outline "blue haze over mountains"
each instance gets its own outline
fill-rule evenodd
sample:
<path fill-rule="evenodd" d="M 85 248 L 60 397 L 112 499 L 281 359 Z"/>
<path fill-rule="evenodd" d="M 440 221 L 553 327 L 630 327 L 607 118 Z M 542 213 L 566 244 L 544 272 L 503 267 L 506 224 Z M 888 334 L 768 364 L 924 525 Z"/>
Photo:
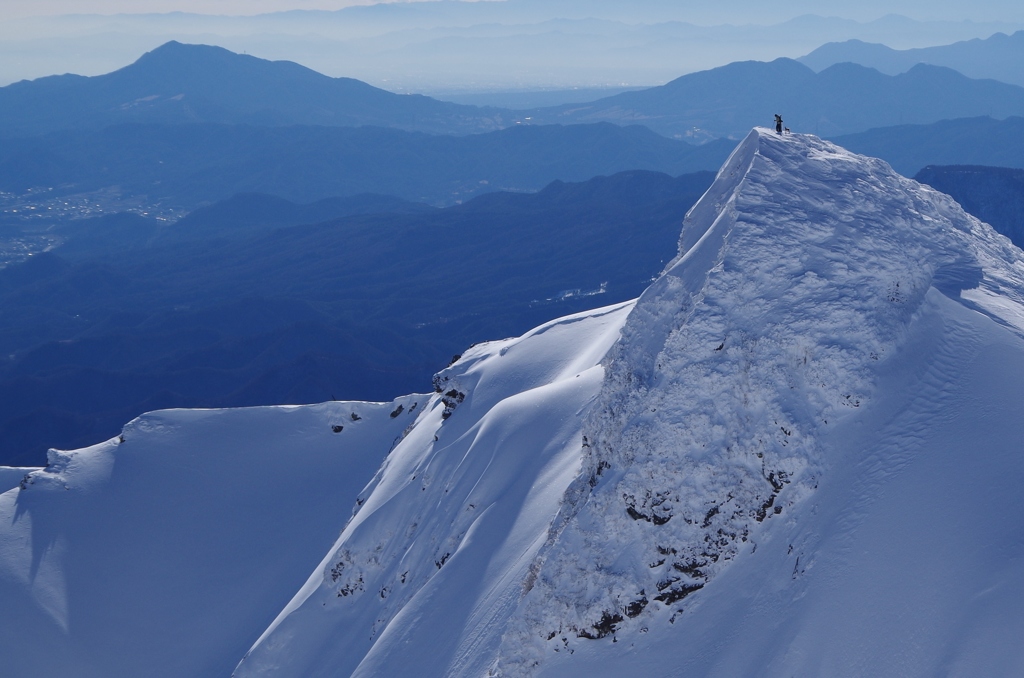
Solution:
<path fill-rule="evenodd" d="M 480 135 L 454 136 L 429 135 L 382 127 L 262 126 L 199 123 L 115 125 L 101 130 L 71 130 L 9 140 L 0 149 L 0 190 L 23 191 L 34 186 L 54 187 L 57 193 L 84 193 L 115 186 L 123 192 L 192 209 L 239 192 L 264 192 L 301 202 L 366 193 L 385 193 L 409 200 L 446 206 L 494 190 L 536 191 L 555 179 L 576 181 L 633 168 L 678 174 L 717 167 L 735 144 L 725 141 L 696 146 L 663 137 L 642 126 L 620 127 L 608 123 L 566 126 L 522 126 Z"/>
<path fill-rule="evenodd" d="M 872 43 L 856 40 L 825 44 L 798 60 L 816 71 L 821 71 L 838 63 L 850 62 L 873 68 L 885 74 L 894 75 L 908 71 L 916 65 L 922 63 L 951 68 L 971 78 L 987 78 L 1024 86 L 1024 30 L 1011 34 L 997 33 L 985 39 L 974 39 L 947 45 L 899 50 L 877 43 Z"/>
<path fill-rule="evenodd" d="M 554 110 L 534 111 L 534 119 L 546 122 L 582 122 L 609 121 L 646 125 L 663 134 L 681 137 L 696 130 L 710 137 L 735 137 L 763 121 L 765 109 L 782 112 L 792 129 L 824 136 L 834 136 L 898 124 L 935 122 L 942 119 L 986 115 L 1002 118 L 1020 114 L 1024 101 L 1024 88 L 994 81 L 970 79 L 948 68 L 920 64 L 901 74 L 889 77 L 873 69 L 850 63 L 836 64 L 817 74 L 795 60 L 779 59 L 772 62 L 739 62 L 708 71 L 683 76 L 661 87 L 625 93 L 586 104 L 567 105 Z"/>
<path fill-rule="evenodd" d="M 390 90 L 433 94 L 582 87 L 653 86 L 685 74 L 741 60 L 802 56 L 824 43 L 855 39 L 902 48 L 925 47 L 1024 29 L 1024 12 L 1005 7 L 989 12 L 975 2 L 968 11 L 959 5 L 921 7 L 919 2 L 847 3 L 838 8 L 811 2 L 768 3 L 614 2 L 509 0 L 500 2 L 412 2 L 350 7 L 337 11 L 294 11 L 243 17 L 178 13 L 45 17 L 0 22 L 0 84 L 56 73 L 74 72 L 86 75 L 105 73 L 168 41 L 213 43 L 266 58 L 293 60 L 330 75 L 353 77 Z"/>
<path fill-rule="evenodd" d="M 501 129 L 513 121 L 501 119 L 501 111 L 462 106 L 420 96 L 400 96 L 350 78 L 329 78 L 292 62 L 273 62 L 233 53 L 218 47 L 169 42 L 126 67 L 106 75 L 90 77 L 63 75 L 16 83 L 0 89 L 0 125 L 7 136 L 34 134 L 61 129 L 96 128 L 123 122 L 158 122 L 179 123 L 212 122 L 278 126 L 299 124 L 341 126 L 376 125 L 429 132 L 464 133 Z"/>
<path fill-rule="evenodd" d="M 11 357 L 0 368 L 0 463 L 41 463 L 47 446 L 78 446 L 113 435 L 127 419 L 154 408 L 185 406 L 227 406 L 348 399 L 388 400 L 396 393 L 429 389 L 431 375 L 470 343 L 521 331 L 552 316 L 632 298 L 661 270 L 678 237 L 679 218 L 711 183 L 711 172 L 672 177 L 661 173 L 629 172 L 576 184 L 556 182 L 536 194 L 492 193 L 444 210 L 396 204 L 402 211 L 348 216 L 316 225 L 300 225 L 316 207 L 289 204 L 268 196 L 240 196 L 198 212 L 180 223 L 183 231 L 163 238 L 158 223 L 127 213 L 71 225 L 67 245 L 0 270 L 0 345 Z M 273 224 L 255 223 L 257 233 L 240 234 L 229 225 L 247 217 L 253 206 L 273 209 Z M 366 198 L 334 206 L 361 210 Z"/>
<path fill-rule="evenodd" d="M 743 62 L 681 77 L 663 86 L 587 102 L 528 111 L 462 106 L 422 96 L 397 95 L 348 78 L 329 78 L 292 63 L 270 62 L 219 48 L 169 43 L 118 72 L 99 77 L 59 76 L 0 88 L 0 190 L 11 196 L 94 196 L 115 192 L 137 211 L 88 219 L 41 219 L 6 210 L 0 219 L 0 240 L 44 235 L 60 245 L 0 270 L 0 392 L 0 463 L 40 463 L 46 446 L 75 447 L 113 435 L 127 419 L 152 408 L 311 402 L 336 398 L 383 399 L 428 388 L 430 375 L 471 342 L 516 334 L 554 316 L 636 296 L 660 270 L 666 252 L 674 252 L 680 221 L 735 144 L 729 139 L 781 112 L 792 129 L 834 136 L 852 150 L 882 157 L 909 177 L 928 165 L 1024 165 L 1024 88 L 1003 82 L 974 80 L 943 66 L 914 66 L 895 76 L 845 62 L 817 72 L 797 61 Z M 1021 193 L 1019 174 L 990 168 L 933 167 L 919 175 L 1013 238 L 1020 236 L 1013 196 Z M 157 204 L 192 213 L 178 222 L 140 215 Z"/>
<path fill-rule="evenodd" d="M 793 128 L 828 135 L 847 134 L 895 124 L 928 123 L 954 117 L 1024 115 L 1024 88 L 1004 83 L 967 78 L 948 68 L 920 65 L 894 77 L 852 64 L 837 64 L 817 74 L 794 60 L 780 59 L 770 62 L 741 62 L 703 72 L 682 76 L 663 86 L 620 94 L 591 102 L 524 112 L 450 104 L 427 97 L 396 95 L 348 78 L 332 79 L 290 62 L 270 62 L 212 47 L 171 42 L 143 56 L 133 64 L 110 74 L 88 78 L 66 74 L 0 88 L 0 127 L 8 137 L 66 129 L 93 128 L 124 122 L 205 122 L 271 125 L 387 126 L 412 131 L 458 134 L 495 130 L 523 123 L 579 123 L 607 121 L 619 124 L 643 124 L 663 134 L 680 138 L 698 133 L 697 141 L 740 135 L 765 119 L 764 109 L 786 111 Z"/>
<path fill-rule="evenodd" d="M 945 120 L 925 125 L 902 125 L 873 129 L 863 132 L 835 137 L 835 141 L 856 152 L 883 158 L 902 174 L 912 176 L 928 165 L 982 165 L 1024 168 L 1024 117 L 1013 116 L 1002 120 L 986 117 Z"/>

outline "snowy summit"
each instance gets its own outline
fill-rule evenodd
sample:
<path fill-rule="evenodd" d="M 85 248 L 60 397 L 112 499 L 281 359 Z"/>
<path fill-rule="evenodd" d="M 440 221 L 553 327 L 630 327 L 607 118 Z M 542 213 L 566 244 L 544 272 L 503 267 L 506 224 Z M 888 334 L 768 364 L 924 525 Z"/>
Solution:
<path fill-rule="evenodd" d="M 1024 253 L 942 194 L 898 175 L 880 160 L 859 156 L 815 137 L 756 129 L 740 144 L 683 224 L 678 255 L 639 300 L 551 321 L 519 338 L 476 345 L 434 379 L 434 393 L 378 403 L 150 413 L 129 424 L 120 438 L 76 452 L 52 452 L 47 469 L 0 474 L 11 489 L 0 496 L 0 649 L 10 676 L 235 676 L 1008 675 L 1024 672 L 1024 498 Z"/>

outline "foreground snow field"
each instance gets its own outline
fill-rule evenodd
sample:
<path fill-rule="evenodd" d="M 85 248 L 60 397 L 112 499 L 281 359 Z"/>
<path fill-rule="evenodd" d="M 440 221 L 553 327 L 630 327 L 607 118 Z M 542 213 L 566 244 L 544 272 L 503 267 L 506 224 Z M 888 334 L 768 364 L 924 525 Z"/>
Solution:
<path fill-rule="evenodd" d="M 349 512 L 353 497 L 374 474 L 390 445 L 416 414 L 389 418 L 396 405 L 333 402 L 309 407 L 208 411 L 168 411 L 146 414 L 125 427 L 122 444 L 116 439 L 74 453 L 51 452 L 49 468 L 32 474 L 23 489 L 0 494 L 0 642 L 4 676 L 226 675 L 285 603 L 336 536 L 340 518 Z M 427 396 L 397 400 L 407 410 L 415 403 L 426 404 Z"/>
<path fill-rule="evenodd" d="M 740 145 L 683 225 L 679 255 L 639 300 L 553 321 L 517 338 L 477 345 L 435 377 L 435 393 L 383 404 L 330 403 L 314 406 L 150 413 L 127 425 L 122 437 L 78 452 L 53 452 L 45 470 L 2 470 L 0 506 L 0 652 L 11 675 L 121 676 L 568 675 L 1019 675 L 1024 669 L 1024 497 L 1024 254 L 943 195 L 815 137 L 755 131 Z"/>

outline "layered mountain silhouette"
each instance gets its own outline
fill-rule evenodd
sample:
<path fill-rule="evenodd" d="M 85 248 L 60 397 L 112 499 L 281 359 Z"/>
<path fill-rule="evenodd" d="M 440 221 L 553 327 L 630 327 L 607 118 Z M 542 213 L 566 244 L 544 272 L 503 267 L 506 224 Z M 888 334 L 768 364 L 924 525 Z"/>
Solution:
<path fill-rule="evenodd" d="M 723 141 L 697 146 L 663 137 L 642 126 L 623 127 L 610 124 L 556 126 L 518 126 L 490 133 L 462 136 L 430 135 L 380 127 L 260 126 L 203 123 L 190 125 L 160 124 L 128 124 L 93 130 L 63 131 L 37 137 L 11 139 L 0 145 L 0 189 L 18 193 L 33 187 L 53 187 L 64 193 L 82 193 L 116 185 L 125 194 L 146 196 L 151 203 L 162 202 L 191 209 L 244 192 L 270 193 L 299 203 L 369 193 L 394 195 L 405 200 L 442 205 L 463 201 L 481 193 L 499 190 L 536 191 L 555 180 L 578 181 L 628 170 L 655 170 L 674 175 L 717 168 L 735 144 Z"/>
<path fill-rule="evenodd" d="M 241 123 L 276 126 L 297 124 L 339 126 L 376 125 L 436 133 L 467 133 L 499 129 L 514 122 L 503 111 L 454 104 L 419 95 L 398 95 L 350 78 L 332 78 L 292 62 L 265 60 L 208 45 L 188 45 L 173 41 L 143 55 L 135 63 L 111 73 L 93 77 L 63 75 L 24 81 L 0 88 L 0 134 L 7 136 L 37 134 L 60 129 L 95 128 L 126 122 L 192 123 L 196 122 Z"/>
<path fill-rule="evenodd" d="M 386 195 L 366 193 L 345 198 L 327 198 L 308 204 L 299 204 L 268 194 L 249 193 L 237 195 L 209 206 L 194 211 L 168 228 L 161 229 L 157 242 L 222 238 L 251 238 L 255 234 L 289 226 L 317 223 L 350 216 L 384 213 L 401 214 L 418 214 L 435 211 L 433 207 L 420 203 L 414 203 Z"/>
<path fill-rule="evenodd" d="M 835 137 L 836 142 L 856 152 L 883 158 L 903 175 L 911 177 L 928 165 L 980 165 L 1019 168 L 1024 168 L 1024 118 L 1015 116 L 1001 121 L 986 117 L 945 120 L 925 125 L 903 125 L 869 130 L 861 133 Z"/>
<path fill-rule="evenodd" d="M 291 62 L 263 60 L 217 47 L 169 42 L 116 72 L 94 77 L 63 75 L 16 83 L 0 89 L 0 135 L 11 137 L 82 128 L 93 130 L 125 122 L 249 124 L 259 126 L 314 125 L 336 127 L 371 125 L 438 134 L 466 134 L 497 130 L 519 124 L 611 122 L 621 125 L 645 125 L 663 135 L 702 142 L 719 137 L 738 137 L 755 124 L 762 124 L 781 112 L 791 129 L 827 135 L 841 135 L 889 125 L 928 123 L 944 119 L 985 115 L 999 118 L 1024 114 L 1024 88 L 1004 83 L 971 79 L 945 67 L 918 65 L 894 77 L 854 63 L 835 64 L 819 73 L 796 61 L 741 62 L 680 77 L 662 86 L 620 94 L 584 104 L 569 104 L 527 112 L 461 105 L 417 95 L 398 95 L 350 78 L 332 78 Z"/>
<path fill-rule="evenodd" d="M 536 194 L 489 193 L 458 207 L 436 210 L 381 197 L 298 205 L 269 196 L 241 195 L 199 211 L 176 224 L 164 226 L 135 215 L 119 215 L 68 225 L 65 246 L 0 271 L 0 346 L 4 355 L 15 355 L 0 366 L 0 463 L 42 464 L 46 448 L 88 445 L 114 434 L 124 422 L 151 408 L 317 402 L 335 397 L 386 400 L 398 393 L 428 389 L 432 373 L 472 342 L 521 332 L 546 318 L 636 296 L 662 268 L 677 239 L 680 218 L 712 182 L 712 172 L 672 177 L 659 173 L 634 171 L 577 183 L 556 182 Z M 271 229 L 339 205 L 352 209 L 375 201 L 385 213 L 354 215 L 320 224 Z"/>
<path fill-rule="evenodd" d="M 624 93 L 585 104 L 572 104 L 531 112 L 533 119 L 549 123 L 612 121 L 619 124 L 641 124 L 669 136 L 700 138 L 738 136 L 758 124 L 768 124 L 773 113 L 782 113 L 787 125 L 796 131 L 832 136 L 899 124 L 921 124 L 947 119 L 985 115 L 999 118 L 1024 114 L 1024 87 L 987 80 L 974 80 L 948 68 L 918 64 L 905 73 L 890 76 L 873 69 L 850 63 L 835 64 L 819 73 L 794 60 L 784 58 L 769 62 L 746 61 L 687 75 L 659 87 Z"/>
<path fill-rule="evenodd" d="M 54 226 L 52 230 L 65 240 L 60 247 L 60 258 L 82 259 L 115 251 L 127 253 L 140 249 L 152 249 L 178 242 L 252 238 L 270 231 L 291 226 L 324 222 L 351 216 L 387 213 L 396 214 L 420 214 L 436 211 L 434 207 L 380 194 L 362 194 L 345 198 L 328 198 L 307 204 L 297 203 L 272 195 L 257 193 L 242 193 L 199 209 L 172 223 L 164 223 L 132 213 L 122 212 L 94 218 L 74 220 Z"/>
<path fill-rule="evenodd" d="M 828 43 L 797 60 L 818 72 L 838 63 L 850 62 L 873 68 L 883 73 L 894 75 L 908 71 L 917 64 L 922 63 L 951 68 L 971 78 L 989 78 L 1024 87 L 1024 30 L 1011 34 L 997 33 L 986 39 L 975 39 L 938 46 L 900 50 L 893 49 L 883 44 L 865 42 L 860 40 Z"/>

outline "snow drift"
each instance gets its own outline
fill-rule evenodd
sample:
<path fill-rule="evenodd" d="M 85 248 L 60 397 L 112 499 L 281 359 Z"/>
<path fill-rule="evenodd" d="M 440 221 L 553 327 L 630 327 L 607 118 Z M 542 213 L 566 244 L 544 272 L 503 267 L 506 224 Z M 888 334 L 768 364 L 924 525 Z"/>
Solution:
<path fill-rule="evenodd" d="M 477 345 L 435 377 L 433 396 L 409 396 L 390 404 L 336 403 L 300 408 L 151 413 L 127 426 L 124 437 L 86 450 L 60 454 L 0 498 L 0 644 L 15 674 L 313 676 L 362 675 L 1002 675 L 1023 672 L 1024 598 L 1024 417 L 1024 254 L 942 194 L 895 174 L 884 162 L 858 156 L 811 136 L 774 134 L 759 128 L 739 146 L 684 223 L 677 257 L 638 301 L 559 319 L 517 338 Z"/>

